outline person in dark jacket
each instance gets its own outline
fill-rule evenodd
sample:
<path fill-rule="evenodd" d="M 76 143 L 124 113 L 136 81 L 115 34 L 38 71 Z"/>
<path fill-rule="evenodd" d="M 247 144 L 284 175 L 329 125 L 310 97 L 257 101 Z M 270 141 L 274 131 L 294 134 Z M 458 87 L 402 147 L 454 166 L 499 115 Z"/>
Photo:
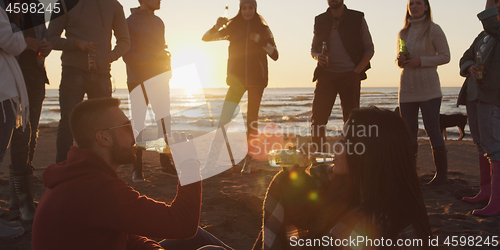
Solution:
<path fill-rule="evenodd" d="M 170 63 L 170 53 L 166 50 L 167 46 L 164 39 L 165 28 L 164 23 L 158 16 L 154 15 L 154 11 L 160 9 L 160 0 L 140 0 L 140 7 L 131 9 L 131 14 L 127 19 L 130 37 L 130 50 L 122 57 L 127 66 L 127 83 L 130 94 L 131 109 L 132 119 L 134 123 L 134 128 L 140 132 L 145 128 L 145 120 L 148 104 L 151 103 L 157 120 L 163 119 L 163 123 L 159 121 L 158 126 L 162 133 L 169 135 L 171 131 L 170 100 L 169 80 L 172 73 Z M 142 150 L 137 151 L 137 159 L 133 166 L 132 181 L 141 183 L 144 179 L 142 168 Z M 160 160 L 162 167 L 162 173 L 173 176 L 177 176 L 176 170 L 171 161 L 171 155 L 160 153 Z M 165 109 L 166 117 L 161 116 L 161 112 L 157 112 L 159 108 Z M 151 95 L 161 94 L 162 99 L 158 100 Z M 137 141 L 143 141 L 142 133 L 139 133 Z M 152 77 L 157 80 L 151 81 Z"/>
<path fill-rule="evenodd" d="M 59 101 L 61 113 L 56 142 L 56 162 L 64 161 L 73 143 L 73 138 L 69 125 L 69 115 L 74 106 L 83 100 L 86 93 L 89 99 L 95 98 L 108 97 L 112 96 L 111 69 L 111 64 L 125 54 L 130 49 L 130 43 L 127 25 L 122 5 L 116 0 L 83 1 L 77 0 L 58 0 L 56 4 L 61 8 L 59 12 L 52 12 L 48 30 L 50 40 L 53 49 L 62 51 L 61 59 L 62 65 L 61 82 L 59 86 Z M 115 47 L 112 43 L 112 35 L 116 38 Z"/>
<path fill-rule="evenodd" d="M 317 80 L 314 95 L 311 120 L 311 127 L 312 141 L 318 151 L 329 152 L 325 147 L 326 126 L 338 93 L 340 95 L 344 123 L 348 120 L 351 110 L 359 107 L 360 97 L 360 88 L 361 80 L 367 79 L 366 72 L 370 67 L 369 62 L 374 53 L 374 47 L 363 12 L 347 9 L 343 0 L 328 0 L 329 7 L 326 12 L 315 18 L 314 34 L 311 51 L 312 57 L 319 62 L 314 73 L 313 82 Z M 323 43 L 327 45 L 328 53 L 322 53 Z"/>
<path fill-rule="evenodd" d="M 237 15 L 229 21 L 225 18 L 219 18 L 214 26 L 202 37 L 202 41 L 229 40 L 229 55 L 227 67 L 227 84 L 229 87 L 225 100 L 218 126 L 221 127 L 230 121 L 237 105 L 246 91 L 248 91 L 247 132 L 247 138 L 248 144 L 255 137 L 258 132 L 258 114 L 263 93 L 268 84 L 268 71 L 267 54 L 275 61 L 278 59 L 278 53 L 273 35 L 262 17 L 256 12 L 257 4 L 255 0 L 240 0 L 240 9 Z M 250 151 L 245 158 L 242 172 L 249 173 L 252 157 Z"/>
<path fill-rule="evenodd" d="M 486 10 L 478 14 L 484 29 L 476 38 L 470 47 L 464 54 L 460 61 L 460 75 L 467 77 L 460 92 L 457 105 L 466 105 L 470 129 L 474 142 L 477 146 L 479 155 L 480 180 L 480 192 L 474 197 L 464 197 L 463 200 L 470 203 L 484 203 L 489 202 L 485 208 L 473 211 L 473 215 L 486 216 L 500 215 L 500 80 L 500 73 L 498 69 L 500 65 L 500 51 L 499 47 L 500 35 L 500 0 L 487 0 Z M 482 55 L 484 70 L 483 82 L 477 81 L 478 75 L 478 69 L 476 65 L 476 57 L 478 53 Z"/>

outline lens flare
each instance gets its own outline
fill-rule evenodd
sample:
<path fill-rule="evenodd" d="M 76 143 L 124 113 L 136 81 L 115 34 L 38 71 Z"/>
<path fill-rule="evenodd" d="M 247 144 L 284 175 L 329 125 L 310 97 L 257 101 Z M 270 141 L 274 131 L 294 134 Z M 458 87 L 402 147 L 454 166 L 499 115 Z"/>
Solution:
<path fill-rule="evenodd" d="M 315 191 L 311 191 L 309 194 L 309 199 L 313 201 L 316 201 L 318 198 L 318 193 Z"/>
<path fill-rule="evenodd" d="M 297 171 L 291 171 L 289 175 L 289 178 L 292 180 L 296 180 L 298 179 L 298 175 Z"/>

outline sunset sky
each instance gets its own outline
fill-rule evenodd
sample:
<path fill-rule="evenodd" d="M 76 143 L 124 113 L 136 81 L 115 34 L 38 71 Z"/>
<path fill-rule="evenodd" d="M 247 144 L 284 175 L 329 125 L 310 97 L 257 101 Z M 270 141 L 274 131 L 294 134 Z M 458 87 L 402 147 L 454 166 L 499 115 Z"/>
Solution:
<path fill-rule="evenodd" d="M 208 42 L 200 41 L 203 34 L 215 24 L 217 18 L 223 14 L 225 5 L 229 5 L 229 16 L 232 17 L 238 13 L 239 0 L 188 0 L 184 1 L 162 0 L 162 9 L 155 13 L 164 21 L 166 29 L 166 40 L 172 54 L 173 77 L 170 87 L 226 87 L 225 83 L 228 41 Z M 314 17 L 326 10 L 328 6 L 326 0 L 258 0 L 257 12 L 264 17 L 274 34 L 280 56 L 279 60 L 275 62 L 269 59 L 269 87 L 275 88 L 292 87 L 315 87 L 311 80 L 316 62 L 309 56 L 313 32 Z M 407 0 L 386 0 L 382 1 L 364 0 L 344 0 L 347 7 L 364 12 L 375 46 L 375 54 L 371 62 L 373 67 L 368 72 L 368 79 L 362 82 L 362 87 L 398 87 L 400 71 L 395 64 L 397 32 L 402 28 L 407 4 Z M 476 16 L 485 6 L 485 0 L 431 0 L 434 22 L 440 25 L 447 37 L 451 52 L 451 62 L 438 68 L 442 87 L 460 87 L 464 79 L 458 75 L 458 62 L 463 53 L 482 29 L 481 24 Z M 58 88 L 60 81 L 61 67 L 59 51 L 53 51 L 45 61 L 51 83 L 50 88 Z M 112 74 L 117 88 L 126 88 L 126 74 L 124 62 L 120 59 L 112 64 Z M 120 0 L 127 18 L 130 14 L 130 8 L 139 6 L 137 0 Z M 42 0 L 41 3 L 53 2 L 56 0 Z"/>

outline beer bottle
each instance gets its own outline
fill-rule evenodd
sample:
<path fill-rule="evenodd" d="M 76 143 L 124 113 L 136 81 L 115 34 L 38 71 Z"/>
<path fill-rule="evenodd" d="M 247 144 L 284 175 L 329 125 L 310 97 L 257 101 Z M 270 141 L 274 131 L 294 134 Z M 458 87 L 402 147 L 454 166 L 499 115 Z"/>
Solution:
<path fill-rule="evenodd" d="M 484 67 L 482 58 L 482 54 L 479 50 L 476 55 L 476 63 L 477 71 L 478 75 L 476 79 L 476 83 L 480 84 L 484 83 Z"/>
<path fill-rule="evenodd" d="M 228 5 L 226 5 L 225 8 L 224 12 L 222 16 L 223 18 L 228 19 Z M 225 24 L 224 23 L 223 28 L 226 28 L 227 24 Z"/>
<path fill-rule="evenodd" d="M 322 50 L 321 54 L 326 56 L 326 65 L 327 67 L 329 62 L 328 55 L 329 57 L 327 45 L 326 41 L 324 41 L 322 46 Z"/>
<path fill-rule="evenodd" d="M 41 52 L 38 52 L 38 54 L 36 60 L 38 66 L 42 68 L 44 67 L 45 58 L 42 54 L 41 56 Z"/>
<path fill-rule="evenodd" d="M 400 52 L 403 53 L 407 60 L 411 58 L 410 57 L 408 49 L 406 46 L 406 45 L 403 39 L 401 37 L 400 40 Z"/>

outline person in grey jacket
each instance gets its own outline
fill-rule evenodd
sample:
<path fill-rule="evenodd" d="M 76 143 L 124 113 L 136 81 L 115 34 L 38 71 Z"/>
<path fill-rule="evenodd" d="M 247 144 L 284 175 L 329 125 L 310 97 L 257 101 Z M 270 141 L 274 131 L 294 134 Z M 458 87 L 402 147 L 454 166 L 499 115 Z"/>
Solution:
<path fill-rule="evenodd" d="M 480 191 L 478 195 L 474 197 L 464 197 L 463 200 L 472 203 L 483 203 L 489 201 L 488 205 L 485 208 L 473 211 L 473 215 L 486 216 L 491 216 L 500 215 L 500 71 L 498 70 L 500 67 L 500 0 L 486 0 L 486 10 L 478 14 L 478 18 L 481 20 L 484 30 L 476 38 L 470 47 L 464 54 L 460 61 L 460 75 L 467 77 L 460 92 L 457 105 L 466 105 L 470 128 L 474 143 L 477 145 L 479 155 L 480 169 Z M 478 70 L 475 59 L 478 54 L 481 54 L 484 64 L 484 82 L 476 81 L 478 77 Z"/>
<path fill-rule="evenodd" d="M 157 16 L 153 12 L 160 9 L 160 0 L 140 0 L 140 7 L 131 9 L 131 15 L 127 18 L 127 22 L 129 30 L 131 49 L 122 57 L 127 66 L 127 85 L 130 93 L 131 113 L 134 124 L 134 129 L 142 130 L 145 126 L 144 122 L 148 105 L 150 102 L 155 112 L 155 117 L 159 120 L 163 118 L 163 123 L 158 121 L 158 127 L 162 133 L 170 135 L 171 131 L 170 100 L 169 80 L 171 76 L 170 53 L 168 52 L 164 36 L 165 32 L 165 26 L 162 20 Z M 177 177 L 177 172 L 171 160 L 171 154 L 160 153 L 160 162 L 162 166 L 162 173 Z M 142 150 L 138 150 L 137 154 L 137 158 L 133 165 L 132 181 L 141 183 L 144 179 L 142 168 Z M 165 117 L 159 117 L 161 112 L 156 112 L 159 107 L 166 110 L 167 116 Z M 161 81 L 152 82 L 147 80 L 162 75 Z M 143 140 L 141 132 L 135 141 L 139 142 Z M 160 93 L 161 97 L 159 101 L 155 96 Z M 153 96 L 152 92 L 156 92 Z"/>
<path fill-rule="evenodd" d="M 62 75 L 59 90 L 59 98 L 61 113 L 61 118 L 58 129 L 56 162 L 65 161 L 70 148 L 73 144 L 73 137 L 69 125 L 69 115 L 74 106 L 83 100 L 85 93 L 89 99 L 103 97 L 111 97 L 112 91 L 110 69 L 110 65 L 128 51 L 130 47 L 130 40 L 127 25 L 122 6 L 117 0 L 88 0 L 84 1 L 74 0 L 59 0 L 56 4 L 62 7 L 59 13 L 53 12 L 48 30 L 53 49 L 62 51 Z M 116 39 L 116 46 L 112 48 L 111 40 L 113 33 Z M 64 30 L 67 37 L 60 37 Z"/>

